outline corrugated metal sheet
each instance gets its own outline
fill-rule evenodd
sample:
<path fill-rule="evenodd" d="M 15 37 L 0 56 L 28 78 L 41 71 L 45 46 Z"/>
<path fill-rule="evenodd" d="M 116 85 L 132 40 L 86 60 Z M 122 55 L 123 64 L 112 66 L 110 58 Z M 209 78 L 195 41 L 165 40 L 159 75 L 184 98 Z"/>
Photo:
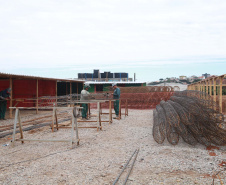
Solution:
<path fill-rule="evenodd" d="M 21 75 L 16 74 L 4 73 L 0 72 L 0 79 L 11 78 L 16 79 L 14 78 L 19 79 L 33 79 L 48 80 L 60 81 L 75 82 L 84 82 L 84 80 L 72 79 L 65 79 L 55 78 L 41 77 L 37 76 Z"/>

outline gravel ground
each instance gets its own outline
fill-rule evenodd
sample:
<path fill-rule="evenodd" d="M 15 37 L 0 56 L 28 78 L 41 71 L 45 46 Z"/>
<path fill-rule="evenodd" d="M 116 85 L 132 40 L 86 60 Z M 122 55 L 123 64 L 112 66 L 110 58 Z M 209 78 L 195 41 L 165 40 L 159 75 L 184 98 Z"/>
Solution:
<path fill-rule="evenodd" d="M 129 110 L 129 116 L 125 118 L 124 115 L 120 121 L 114 119 L 113 124 L 103 123 L 103 131 L 98 131 L 95 129 L 79 129 L 80 145 L 75 147 L 74 149 L 70 149 L 70 144 L 66 143 L 40 142 L 26 142 L 23 144 L 16 142 L 15 147 L 10 146 L 10 137 L 0 138 L 0 184 L 93 184 L 97 185 L 104 184 L 112 184 L 120 172 L 123 166 L 133 153 L 135 149 L 140 149 L 138 156 L 127 184 L 141 184 L 145 185 L 150 184 L 186 184 L 190 185 L 195 184 L 212 184 L 213 176 L 218 172 L 225 169 L 218 164 L 226 161 L 226 147 L 221 147 L 217 149 L 208 150 L 202 145 L 191 146 L 180 140 L 179 144 L 175 146 L 170 145 L 167 141 L 160 145 L 155 142 L 152 136 L 153 115 L 152 110 Z M 35 130 L 24 132 L 24 138 L 41 139 L 69 139 L 71 134 L 71 129 L 60 129 L 59 131 L 52 133 L 50 127 L 46 126 Z M 219 173 L 222 183 L 226 183 L 226 170 Z M 121 177 L 118 184 L 122 184 L 126 176 L 127 170 Z M 215 178 L 215 184 L 221 184 L 219 178 Z M 88 123 L 80 123 L 80 125 L 88 125 Z M 107 115 L 104 115 L 105 119 L 107 119 Z M 4 146 L 4 144 L 9 144 L 9 146 Z M 95 123 L 89 123 L 90 126 Z M 14 120 L 7 120 L 9 122 Z"/>

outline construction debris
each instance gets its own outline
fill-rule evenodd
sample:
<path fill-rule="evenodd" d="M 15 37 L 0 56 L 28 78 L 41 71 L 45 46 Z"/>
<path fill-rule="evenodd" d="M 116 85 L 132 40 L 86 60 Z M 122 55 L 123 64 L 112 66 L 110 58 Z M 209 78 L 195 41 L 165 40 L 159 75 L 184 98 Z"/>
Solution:
<path fill-rule="evenodd" d="M 181 92 L 174 92 L 174 95 L 167 101 L 162 100 L 159 105 L 157 105 L 153 113 L 154 117 L 153 132 L 153 136 L 156 142 L 160 144 L 164 142 L 165 138 L 167 138 L 168 142 L 175 146 L 179 141 L 180 136 L 187 144 L 194 145 L 198 143 L 208 146 L 212 144 L 222 146 L 226 145 L 226 129 L 221 128 L 224 121 L 224 115 L 219 112 L 220 109 L 218 105 L 213 101 L 211 96 L 205 93 L 197 91 L 183 91 Z"/>

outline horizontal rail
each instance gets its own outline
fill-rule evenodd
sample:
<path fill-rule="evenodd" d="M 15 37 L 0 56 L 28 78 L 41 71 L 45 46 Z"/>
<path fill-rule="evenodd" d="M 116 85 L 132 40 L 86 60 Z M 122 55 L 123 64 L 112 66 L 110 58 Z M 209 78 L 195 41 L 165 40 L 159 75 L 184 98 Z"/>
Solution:
<path fill-rule="evenodd" d="M 49 140 L 35 139 L 16 139 L 16 141 L 34 141 L 47 142 L 71 142 L 71 140 Z M 74 139 L 73 142 L 75 142 Z M 79 141 L 79 140 L 78 139 L 78 141 Z"/>

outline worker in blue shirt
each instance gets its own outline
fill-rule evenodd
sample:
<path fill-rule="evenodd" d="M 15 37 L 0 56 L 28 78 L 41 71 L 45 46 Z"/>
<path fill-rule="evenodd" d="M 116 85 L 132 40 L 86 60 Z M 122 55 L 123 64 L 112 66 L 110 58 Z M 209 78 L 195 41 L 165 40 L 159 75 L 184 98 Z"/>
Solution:
<path fill-rule="evenodd" d="M 113 83 L 112 86 L 114 90 L 113 97 L 114 100 L 115 98 L 114 104 L 114 108 L 116 116 L 114 119 L 118 119 L 119 120 L 120 119 L 119 114 L 119 105 L 120 93 L 120 89 L 118 88 L 116 83 Z"/>
<path fill-rule="evenodd" d="M 0 119 L 1 119 L 5 120 L 5 116 L 7 105 L 7 98 L 11 98 L 10 97 L 11 88 L 8 88 L 2 91 L 0 91 Z"/>

